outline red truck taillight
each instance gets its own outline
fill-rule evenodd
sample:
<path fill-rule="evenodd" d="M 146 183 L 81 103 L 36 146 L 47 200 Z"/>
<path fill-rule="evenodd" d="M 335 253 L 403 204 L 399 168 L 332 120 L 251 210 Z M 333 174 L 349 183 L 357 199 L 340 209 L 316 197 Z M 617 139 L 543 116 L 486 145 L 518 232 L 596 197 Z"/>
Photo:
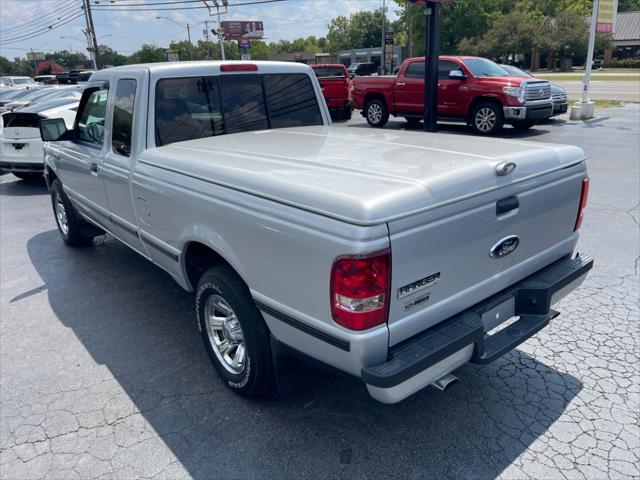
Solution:
<path fill-rule="evenodd" d="M 585 207 L 586 209 L 589 190 L 589 178 L 584 178 L 582 182 L 581 196 L 579 206 L 579 208 L 574 228 L 574 232 L 578 230 L 581 226 L 583 220 L 584 212 Z"/>
<path fill-rule="evenodd" d="M 344 327 L 354 330 L 364 330 L 387 322 L 389 305 L 391 269 L 391 252 L 387 250 L 368 255 L 350 256 L 341 257 L 335 260 L 331 269 L 330 290 L 331 311 L 333 320 Z"/>

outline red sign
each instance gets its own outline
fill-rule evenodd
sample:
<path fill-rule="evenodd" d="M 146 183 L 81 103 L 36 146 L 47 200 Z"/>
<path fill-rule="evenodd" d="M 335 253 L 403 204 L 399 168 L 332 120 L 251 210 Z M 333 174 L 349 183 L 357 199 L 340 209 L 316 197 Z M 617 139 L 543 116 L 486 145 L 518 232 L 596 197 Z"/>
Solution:
<path fill-rule="evenodd" d="M 263 21 L 222 21 L 221 24 L 223 31 L 224 37 L 229 40 L 252 39 L 258 39 L 263 38 L 264 34 Z"/>

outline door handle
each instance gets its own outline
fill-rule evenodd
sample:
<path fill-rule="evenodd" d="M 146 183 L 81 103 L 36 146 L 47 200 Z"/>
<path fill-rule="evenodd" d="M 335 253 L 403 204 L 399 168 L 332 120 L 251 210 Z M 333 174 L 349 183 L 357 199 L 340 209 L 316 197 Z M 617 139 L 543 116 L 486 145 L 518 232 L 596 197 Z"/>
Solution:
<path fill-rule="evenodd" d="M 93 163 L 93 161 L 90 165 L 90 170 L 92 174 L 96 174 L 97 176 L 98 171 L 98 167 L 97 163 Z"/>
<path fill-rule="evenodd" d="M 403 82 L 400 82 L 396 83 L 396 86 L 405 86 L 405 83 Z"/>

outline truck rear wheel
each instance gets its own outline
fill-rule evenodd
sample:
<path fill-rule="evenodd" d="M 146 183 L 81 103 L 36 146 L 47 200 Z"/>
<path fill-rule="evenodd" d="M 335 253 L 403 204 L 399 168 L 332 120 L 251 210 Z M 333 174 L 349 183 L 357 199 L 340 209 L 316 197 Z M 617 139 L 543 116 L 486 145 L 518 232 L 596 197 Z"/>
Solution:
<path fill-rule="evenodd" d="M 381 128 L 388 122 L 389 116 L 389 112 L 387 107 L 384 101 L 379 99 L 375 99 L 368 102 L 365 109 L 365 115 L 366 119 L 370 126 L 377 128 Z"/>
<path fill-rule="evenodd" d="M 58 230 L 63 240 L 67 245 L 77 247 L 91 244 L 93 240 L 93 235 L 88 235 L 87 232 L 90 228 L 83 229 L 82 220 L 77 214 L 73 206 L 65 193 L 59 180 L 55 179 L 51 185 L 51 193 L 52 205 Z"/>
<path fill-rule="evenodd" d="M 200 279 L 196 292 L 195 306 L 198 324 L 207 352 L 219 376 L 225 385 L 233 391 L 244 396 L 253 397 L 267 395 L 274 392 L 273 360 L 271 355 L 270 340 L 268 329 L 250 294 L 248 288 L 236 273 L 226 265 L 217 265 L 206 271 Z"/>
<path fill-rule="evenodd" d="M 476 134 L 489 135 L 497 133 L 503 128 L 504 122 L 502 107 L 497 103 L 488 101 L 484 101 L 478 103 L 474 108 L 470 117 L 470 125 Z"/>

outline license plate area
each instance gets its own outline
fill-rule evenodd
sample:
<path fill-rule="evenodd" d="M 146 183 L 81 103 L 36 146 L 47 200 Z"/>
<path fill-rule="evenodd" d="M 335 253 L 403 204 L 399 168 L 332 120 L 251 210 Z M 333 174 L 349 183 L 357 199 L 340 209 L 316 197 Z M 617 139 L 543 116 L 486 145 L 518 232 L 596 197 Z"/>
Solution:
<path fill-rule="evenodd" d="M 488 332 L 515 316 L 515 295 L 500 299 L 497 304 L 496 302 L 481 314 L 481 319 L 484 327 L 484 331 Z"/>
<path fill-rule="evenodd" d="M 14 143 L 12 144 L 14 149 L 19 151 L 20 150 L 21 150 L 27 145 L 24 143 Z"/>

